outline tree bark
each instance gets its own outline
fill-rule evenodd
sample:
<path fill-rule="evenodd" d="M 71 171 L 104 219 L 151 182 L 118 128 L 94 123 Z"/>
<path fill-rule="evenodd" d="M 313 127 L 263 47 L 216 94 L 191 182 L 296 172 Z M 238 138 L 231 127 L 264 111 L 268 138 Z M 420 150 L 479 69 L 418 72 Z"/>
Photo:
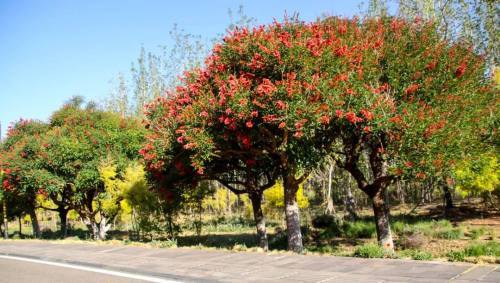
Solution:
<path fill-rule="evenodd" d="M 98 240 L 99 238 L 99 230 L 98 225 L 95 220 L 87 216 L 81 215 L 80 213 L 80 217 L 82 221 L 86 226 L 88 230 L 91 234 L 93 240 Z"/>
<path fill-rule="evenodd" d="M 29 213 L 31 220 L 33 230 L 33 234 L 35 237 L 36 238 L 40 238 L 41 236 L 40 226 L 39 225 L 38 220 L 35 209 L 34 208 L 30 208 L 32 209 L 29 209 Z"/>
<path fill-rule="evenodd" d="M 287 228 L 288 250 L 298 253 L 301 253 L 303 249 L 302 236 L 300 226 L 300 214 L 297 199 L 298 184 L 293 175 L 289 174 L 284 178 L 285 211 Z"/>
<path fill-rule="evenodd" d="M 373 149 L 369 156 L 370 167 L 372 171 L 374 180 L 370 183 L 358 166 L 357 163 L 359 156 L 354 156 L 347 165 L 346 168 L 351 174 L 357 182 L 359 188 L 371 198 L 373 209 L 378 241 L 380 246 L 387 252 L 392 254 L 394 251 L 394 245 L 390 228 L 389 215 L 389 207 L 385 200 L 387 188 L 392 181 L 392 177 L 388 173 L 388 164 L 381 154 L 375 149 Z"/>
<path fill-rule="evenodd" d="M 384 186 L 383 188 L 379 189 L 377 193 L 372 197 L 372 201 L 375 221 L 377 234 L 377 239 L 381 247 L 385 250 L 391 253 L 394 251 L 394 245 L 391 231 L 390 227 L 389 216 L 389 210 L 384 198 L 384 196 L 386 189 Z"/>
<path fill-rule="evenodd" d="M 249 194 L 252 204 L 254 219 L 256 224 L 257 234 L 259 242 L 259 246 L 265 251 L 268 251 L 268 240 L 266 230 L 266 226 L 265 219 L 263 213 L 261 203 L 262 205 L 262 192 L 257 192 Z"/>
<path fill-rule="evenodd" d="M 107 236 L 107 232 L 108 232 L 111 226 L 112 225 L 108 223 L 108 219 L 105 217 L 101 215 L 101 220 L 98 225 L 98 227 L 96 224 L 98 230 L 98 234 L 97 232 L 98 237 L 97 240 L 105 240 Z"/>
<path fill-rule="evenodd" d="M 58 209 L 58 213 L 60 218 L 60 230 L 61 238 L 63 239 L 67 237 L 67 230 L 68 232 L 67 221 L 68 209 L 63 207 L 59 207 Z"/>
<path fill-rule="evenodd" d="M 328 188 L 326 197 L 327 201 L 326 215 L 327 214 L 335 214 L 335 210 L 333 200 L 331 193 L 332 189 L 332 176 L 334 167 L 332 163 L 331 165 L 330 163 L 328 173 Z"/>
<path fill-rule="evenodd" d="M 2 203 L 3 214 L 2 212 L 3 219 L 3 223 L 4 227 L 3 234 L 4 239 L 8 239 L 9 238 L 8 231 L 8 224 L 7 207 L 6 201 L 4 197 Z M 4 196 L 5 198 L 5 194 Z"/>
<path fill-rule="evenodd" d="M 355 220 L 359 217 L 358 216 L 356 212 L 356 206 L 354 198 L 352 194 L 351 187 L 351 177 L 349 174 L 347 185 L 346 183 L 345 189 L 346 187 L 345 198 L 345 203 L 346 209 L 348 213 L 347 215 L 349 220 Z"/>

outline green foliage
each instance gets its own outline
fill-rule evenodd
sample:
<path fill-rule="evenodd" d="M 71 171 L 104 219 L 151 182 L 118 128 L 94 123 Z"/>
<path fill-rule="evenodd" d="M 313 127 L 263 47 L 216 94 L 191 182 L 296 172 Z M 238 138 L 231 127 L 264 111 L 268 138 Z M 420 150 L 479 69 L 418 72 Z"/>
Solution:
<path fill-rule="evenodd" d="M 370 221 L 356 221 L 352 222 L 345 222 L 342 228 L 343 232 L 343 236 L 344 235 L 349 238 L 371 238 L 375 235 L 376 231 L 374 223 Z"/>
<path fill-rule="evenodd" d="M 386 256 L 385 252 L 383 248 L 376 244 L 368 243 L 370 244 L 365 244 L 361 246 L 357 247 L 354 253 L 354 256 L 358 257 L 367 258 L 382 258 Z"/>
<path fill-rule="evenodd" d="M 495 190 L 500 190 L 500 164 L 498 163 L 497 154 L 493 153 L 485 153 L 472 158 L 461 161 L 456 167 L 454 174 L 456 183 L 456 189 L 464 195 L 469 194 L 480 194 L 484 192 L 492 192 Z"/>
<path fill-rule="evenodd" d="M 0 160 L 0 166 L 4 172 L 8 172 L 9 179 L 2 182 L 2 186 L 9 189 L 19 197 L 22 195 L 25 199 L 24 203 L 34 209 L 35 201 L 49 198 L 56 207 L 75 210 L 88 225 L 104 220 L 110 221 L 119 213 L 119 190 L 109 181 L 117 176 L 106 176 L 102 179 L 100 169 L 103 160 L 116 160 L 116 173 L 120 175 L 127 160 L 136 160 L 144 137 L 144 130 L 137 119 L 124 120 L 115 114 L 98 110 L 92 105 L 82 108 L 83 100 L 77 96 L 52 115 L 48 124 L 32 121 L 20 121 L 9 132 L 7 140 L 2 146 L 3 151 Z"/>
<path fill-rule="evenodd" d="M 476 257 L 483 256 L 487 256 L 500 257 L 500 243 L 496 241 L 492 240 L 485 243 L 475 243 L 470 245 L 464 249 L 465 255 L 468 256 L 472 256 Z"/>

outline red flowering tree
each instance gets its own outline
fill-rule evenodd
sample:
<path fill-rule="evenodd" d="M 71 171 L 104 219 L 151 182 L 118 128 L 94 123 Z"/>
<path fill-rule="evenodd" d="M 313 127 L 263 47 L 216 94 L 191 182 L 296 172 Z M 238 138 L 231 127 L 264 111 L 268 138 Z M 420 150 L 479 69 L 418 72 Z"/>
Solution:
<path fill-rule="evenodd" d="M 483 58 L 474 53 L 470 45 L 465 42 L 455 43 L 444 41 L 432 23 L 408 22 L 397 19 L 367 20 L 360 26 L 353 22 L 348 25 L 347 33 L 357 38 L 345 51 L 345 56 L 351 58 L 351 65 L 332 92 L 330 105 L 335 111 L 337 117 L 331 126 L 336 128 L 339 147 L 334 150 L 338 163 L 354 177 L 360 189 L 372 199 L 378 241 L 386 250 L 393 251 L 393 243 L 389 222 L 389 208 L 384 196 L 389 185 L 397 178 L 425 179 L 431 177 L 445 178 L 456 160 L 465 156 L 487 127 L 487 121 L 495 111 L 497 104 L 496 96 L 498 92 L 492 86 L 490 79 L 485 76 L 486 72 Z"/>
<path fill-rule="evenodd" d="M 207 58 L 205 68 L 191 71 L 185 75 L 184 82 L 170 98 L 163 97 L 151 104 L 146 112 L 149 126 L 153 131 L 150 141 L 142 151 L 151 172 L 158 177 L 169 175 L 165 170 L 176 158 L 179 145 L 189 153 L 189 164 L 201 175 L 210 168 L 210 162 L 221 157 L 239 156 L 240 161 L 248 166 L 265 159 L 266 167 L 278 167 L 285 186 L 285 204 L 289 250 L 302 251 L 302 240 L 296 194 L 300 183 L 307 177 L 309 172 L 321 158 L 334 135 L 328 133 L 330 116 L 325 99 L 317 89 L 319 83 L 326 84 L 326 79 L 318 75 L 319 61 L 325 61 L 324 67 L 334 70 L 341 65 L 343 59 L 325 60 L 317 56 L 319 51 L 317 32 L 321 24 L 305 24 L 297 22 L 288 22 L 284 24 L 275 23 L 267 27 L 262 26 L 253 30 L 237 29 L 224 38 L 224 43 L 216 45 L 211 56 Z M 341 35 L 343 31 L 332 26 L 331 33 Z M 332 74 L 331 79 L 337 74 Z"/>
<path fill-rule="evenodd" d="M 201 176 L 214 158 L 230 155 L 252 156 L 248 160 L 260 158 L 278 166 L 285 186 L 285 207 L 289 249 L 299 252 L 302 248 L 296 193 L 299 185 L 327 152 L 336 154 L 339 163 L 353 175 L 361 189 L 372 199 L 379 242 L 388 249 L 393 249 L 386 205 L 383 196 L 386 188 L 396 178 L 407 176 L 423 177 L 440 173 L 447 162 L 461 152 L 474 133 L 473 121 L 480 122 L 481 116 L 492 104 L 493 94 L 484 75 L 483 61 L 466 46 L 443 41 L 432 24 L 416 22 L 408 23 L 397 19 L 357 20 L 327 18 L 313 23 L 289 21 L 251 29 L 236 29 L 224 38 L 223 43 L 216 45 L 203 68 L 186 73 L 183 84 L 171 96 L 160 98 L 150 106 L 147 112 L 148 124 L 153 133 L 143 151 L 149 170 L 158 176 L 165 176 L 165 167 L 175 159 L 180 145 L 188 154 L 188 162 Z M 369 164 L 369 174 L 360 169 L 361 163 Z"/>
<path fill-rule="evenodd" d="M 0 149 L 0 169 L 3 173 L 2 183 L 0 185 L 1 190 L 12 199 L 22 206 L 15 208 L 29 215 L 32 221 L 33 231 L 36 238 L 41 235 L 35 210 L 38 206 L 36 197 L 41 194 L 47 194 L 46 189 L 56 187 L 60 185 L 57 179 L 53 179 L 48 172 L 42 170 L 41 165 L 37 160 L 36 154 L 39 150 L 41 137 L 48 129 L 47 125 L 39 121 L 27 120 L 22 119 L 9 127 L 6 139 Z"/>

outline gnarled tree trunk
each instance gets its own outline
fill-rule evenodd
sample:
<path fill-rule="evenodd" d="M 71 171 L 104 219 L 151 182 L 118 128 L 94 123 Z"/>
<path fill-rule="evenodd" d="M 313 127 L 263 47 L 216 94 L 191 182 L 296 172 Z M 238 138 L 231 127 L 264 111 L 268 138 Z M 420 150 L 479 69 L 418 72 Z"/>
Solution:
<path fill-rule="evenodd" d="M 376 227 L 377 235 L 377 239 L 381 247 L 385 250 L 390 252 L 394 252 L 394 247 L 392 235 L 390 227 L 389 210 L 384 198 L 384 195 L 386 188 L 381 188 L 372 198 L 373 209 Z"/>
<path fill-rule="evenodd" d="M 386 202 L 386 192 L 387 188 L 393 179 L 393 176 L 388 175 L 388 165 L 386 161 L 376 148 L 371 151 L 369 157 L 370 167 L 373 174 L 373 181 L 370 183 L 358 166 L 359 155 L 353 155 L 348 158 L 345 168 L 349 171 L 356 181 L 359 188 L 369 196 L 372 201 L 372 203 L 377 234 L 377 238 L 380 245 L 387 253 L 394 253 L 394 245 L 390 228 L 389 215 L 389 208 Z"/>
<path fill-rule="evenodd" d="M 261 203 L 262 205 L 262 192 L 257 192 L 251 193 L 249 195 L 252 205 L 255 223 L 256 223 L 257 234 L 259 241 L 259 245 L 264 251 L 268 251 L 268 240 L 267 236 L 265 219 L 263 213 Z"/>

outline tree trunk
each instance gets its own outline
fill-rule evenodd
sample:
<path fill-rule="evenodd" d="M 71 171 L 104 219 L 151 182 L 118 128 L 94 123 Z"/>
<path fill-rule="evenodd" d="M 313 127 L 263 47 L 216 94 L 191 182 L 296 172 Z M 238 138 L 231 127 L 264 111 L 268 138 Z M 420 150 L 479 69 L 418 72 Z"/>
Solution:
<path fill-rule="evenodd" d="M 3 212 L 2 214 L 3 218 L 3 223 L 4 227 L 3 234 L 4 239 L 8 239 L 9 238 L 8 231 L 8 221 L 7 210 L 7 206 L 5 198 L 5 194 L 2 202 L 3 204 L 3 208 L 2 206 Z"/>
<path fill-rule="evenodd" d="M 256 224 L 257 234 L 259 241 L 259 245 L 264 251 L 268 251 L 268 240 L 266 230 L 266 224 L 261 205 L 262 203 L 262 192 L 257 192 L 249 194 L 252 204 L 254 219 Z"/>
<path fill-rule="evenodd" d="M 446 216 L 453 207 L 454 207 L 452 194 L 450 189 L 449 187 L 445 182 L 442 187 L 444 194 L 444 211 Z"/>
<path fill-rule="evenodd" d="M 40 226 L 39 225 L 38 220 L 35 209 L 31 208 L 30 210 L 29 208 L 29 213 L 31 220 L 33 230 L 33 234 L 35 237 L 36 238 L 40 238 L 41 236 Z"/>
<path fill-rule="evenodd" d="M 335 214 L 335 210 L 333 200 L 331 193 L 332 189 L 332 176 L 334 167 L 333 164 L 330 164 L 328 172 L 328 188 L 326 197 L 327 201 L 326 215 L 327 214 Z"/>
<path fill-rule="evenodd" d="M 293 175 L 289 175 L 284 178 L 285 211 L 287 228 L 288 250 L 293 251 L 297 253 L 301 253 L 303 249 L 302 236 L 300 226 L 300 214 L 298 205 L 297 201 L 297 197 L 298 185 Z"/>
<path fill-rule="evenodd" d="M 401 185 L 401 181 L 398 180 L 396 183 L 397 192 L 398 198 L 400 202 L 400 204 L 405 205 L 405 197 L 404 192 Z"/>
<path fill-rule="evenodd" d="M 89 217 L 84 217 L 80 216 L 82 220 L 82 221 L 86 226 L 88 230 L 91 235 L 93 240 L 98 240 L 99 238 L 99 231 L 97 223 L 92 219 Z"/>
<path fill-rule="evenodd" d="M 355 220 L 359 217 L 358 216 L 356 212 L 356 206 L 354 198 L 352 194 L 351 187 L 351 177 L 349 174 L 348 179 L 348 181 L 345 187 L 346 188 L 345 199 L 345 203 L 346 209 L 348 213 L 347 215 L 349 220 Z"/>
<path fill-rule="evenodd" d="M 112 225 L 108 223 L 108 219 L 105 217 L 101 215 L 101 220 L 98 226 L 96 225 L 98 230 L 97 235 L 98 236 L 97 240 L 105 240 L 107 236 L 107 232 L 108 232 L 111 226 Z"/>
<path fill-rule="evenodd" d="M 69 210 L 63 207 L 59 207 L 61 208 L 58 208 L 58 212 L 60 219 L 60 230 L 61 238 L 63 239 L 67 237 L 68 226 L 67 223 L 67 218 L 68 212 Z"/>
<path fill-rule="evenodd" d="M 19 236 L 21 239 L 22 235 L 22 216 L 21 214 L 18 218 L 19 232 Z"/>
<path fill-rule="evenodd" d="M 379 189 L 377 193 L 372 197 L 372 201 L 375 221 L 377 234 L 377 239 L 381 247 L 386 251 L 392 253 L 394 252 L 394 245 L 390 227 L 389 216 L 389 209 L 384 199 L 386 187 Z"/>

